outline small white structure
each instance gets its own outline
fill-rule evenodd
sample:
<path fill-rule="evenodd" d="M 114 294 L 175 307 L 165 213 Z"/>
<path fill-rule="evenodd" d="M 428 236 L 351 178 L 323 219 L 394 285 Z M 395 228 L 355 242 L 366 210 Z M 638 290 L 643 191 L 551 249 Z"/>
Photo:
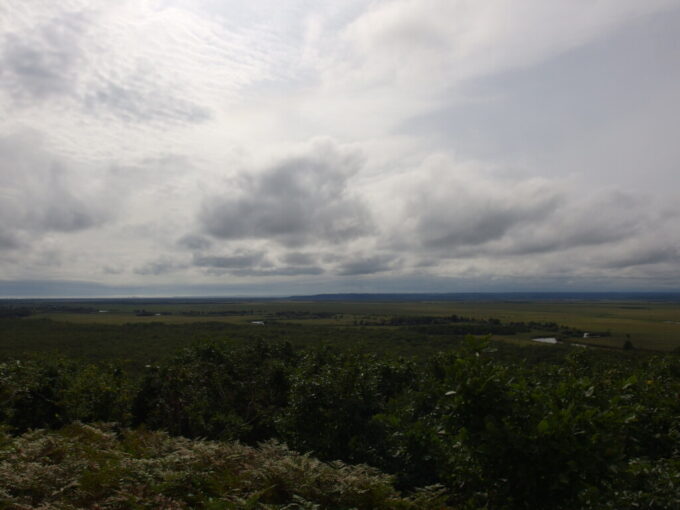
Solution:
<path fill-rule="evenodd" d="M 251 324 L 256 325 L 263 325 L 265 324 L 264 321 L 251 321 Z"/>

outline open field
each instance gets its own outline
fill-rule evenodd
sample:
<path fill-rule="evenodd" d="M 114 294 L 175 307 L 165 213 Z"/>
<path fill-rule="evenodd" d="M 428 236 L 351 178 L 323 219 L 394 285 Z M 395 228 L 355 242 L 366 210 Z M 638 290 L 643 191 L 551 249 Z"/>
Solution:
<path fill-rule="evenodd" d="M 675 303 L 635 302 L 473 302 L 328 302 L 262 301 L 254 302 L 187 304 L 175 304 L 161 303 L 145 306 L 150 313 L 162 315 L 136 316 L 134 311 L 141 306 L 133 304 L 118 304 L 106 307 L 107 313 L 52 313 L 38 314 L 33 317 L 78 323 L 101 324 L 146 323 L 159 322 L 170 324 L 205 322 L 207 317 L 211 321 L 244 324 L 260 320 L 284 320 L 289 323 L 336 325 L 351 325 L 360 320 L 374 320 L 394 316 L 445 316 L 453 314 L 478 319 L 496 318 L 504 322 L 553 322 L 585 331 L 610 332 L 610 337 L 584 339 L 582 343 L 618 348 L 628 339 L 638 348 L 667 351 L 680 347 L 680 305 Z M 300 313 L 303 317 L 295 318 L 294 313 Z M 330 316 L 318 318 L 317 314 Z M 198 315 L 189 315 L 192 311 Z"/>
<path fill-rule="evenodd" d="M 451 325 L 428 326 L 390 325 L 394 318 L 447 318 L 453 315 L 481 323 L 472 332 L 483 335 L 485 321 L 496 320 L 502 323 L 552 323 L 574 330 L 560 335 L 563 341 L 620 349 L 627 340 L 637 349 L 668 352 L 680 348 L 680 305 L 673 302 L 619 301 L 590 301 L 370 302 L 343 302 L 264 300 L 242 301 L 155 300 L 55 301 L 4 302 L 1 306 L 30 309 L 30 314 L 22 318 L 2 319 L 1 324 L 0 356 L 31 353 L 50 353 L 100 360 L 114 359 L 140 363 L 160 358 L 182 347 L 206 340 L 225 340 L 238 344 L 256 339 L 288 341 L 295 345 L 331 345 L 369 351 L 389 352 L 394 355 L 424 355 L 456 345 L 466 335 Z M 554 349 L 554 346 L 537 346 L 531 339 L 537 337 L 553 337 L 556 333 L 536 325 L 525 330 L 519 329 L 508 334 L 489 329 L 492 339 L 520 346 Z M 592 335 L 583 339 L 583 332 L 588 332 Z M 260 320 L 264 325 L 252 324 Z"/>

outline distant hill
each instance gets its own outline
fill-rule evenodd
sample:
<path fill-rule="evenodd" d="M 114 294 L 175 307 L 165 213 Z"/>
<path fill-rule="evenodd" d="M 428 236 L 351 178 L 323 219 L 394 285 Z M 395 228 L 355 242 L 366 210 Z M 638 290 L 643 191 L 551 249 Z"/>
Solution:
<path fill-rule="evenodd" d="M 345 293 L 292 296 L 284 299 L 295 301 L 317 301 L 388 302 L 429 301 L 511 301 L 516 302 L 527 301 L 653 301 L 680 302 L 680 293 L 676 292 L 663 293 L 659 292 L 524 292 L 490 293 Z"/>
<path fill-rule="evenodd" d="M 39 298 L 0 298 L 0 305 L 15 306 L 26 304 L 55 303 L 80 303 L 95 302 L 101 304 L 137 304 L 141 305 L 162 304 L 190 304 L 188 305 L 252 302 L 290 301 L 311 302 L 516 302 L 545 302 L 616 301 L 643 301 L 680 303 L 680 292 L 475 292 L 466 292 L 462 293 L 338 293 L 285 296 L 209 296 L 141 297 L 102 297 L 56 298 L 51 297 Z"/>

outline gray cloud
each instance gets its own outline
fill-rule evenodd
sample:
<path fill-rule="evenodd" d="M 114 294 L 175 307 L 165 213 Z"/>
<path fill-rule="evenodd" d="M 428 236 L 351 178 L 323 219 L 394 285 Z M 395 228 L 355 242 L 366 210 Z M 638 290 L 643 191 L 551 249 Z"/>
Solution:
<path fill-rule="evenodd" d="M 602 262 L 602 267 L 613 268 L 626 268 L 667 263 L 677 264 L 680 260 L 680 247 L 665 244 L 659 245 L 655 243 L 649 246 L 637 246 L 628 250 L 622 249 L 620 253 L 614 253 Z"/>
<path fill-rule="evenodd" d="M 591 183 L 629 182 L 638 180 L 640 168 L 653 169 L 666 178 L 675 176 L 678 148 L 669 142 L 673 134 L 672 124 L 680 112 L 680 103 L 676 85 L 680 76 L 676 63 L 680 57 L 680 50 L 676 43 L 680 11 L 677 7 L 672 11 L 639 18 L 622 30 L 587 46 L 567 52 L 539 65 L 525 67 L 466 81 L 455 102 L 440 107 L 425 115 L 405 120 L 400 129 L 404 132 L 438 138 L 443 142 L 454 139 L 459 154 L 521 162 L 525 166 L 528 161 L 541 166 L 542 175 L 584 171 Z M 602 135 L 604 131 L 625 136 L 626 141 L 613 149 Z M 657 149 L 650 154 L 649 146 Z"/>
<path fill-rule="evenodd" d="M 293 245 L 324 240 L 333 243 L 338 243 L 367 234 L 373 228 L 367 207 L 348 192 L 348 180 L 359 168 L 360 160 L 356 153 L 344 151 L 330 141 L 314 142 L 307 154 L 282 161 L 256 176 L 243 178 L 238 184 L 236 194 L 213 197 L 205 203 L 200 218 L 207 232 L 215 237 L 227 239 L 272 239 L 287 245 Z"/>
<path fill-rule="evenodd" d="M 34 258 L 33 259 L 34 263 L 40 266 L 53 266 L 57 267 L 62 266 L 64 258 L 60 250 L 54 249 L 47 249 L 45 250 L 41 250 L 34 254 Z"/>
<path fill-rule="evenodd" d="M 375 255 L 377 256 L 362 257 L 343 263 L 338 266 L 338 274 L 344 276 L 372 274 L 387 271 L 394 268 L 394 265 L 396 257 L 392 255 Z"/>
<path fill-rule="evenodd" d="M 29 99 L 33 100 L 48 98 L 57 94 L 71 94 L 76 86 L 77 76 L 77 67 L 81 53 L 79 44 L 87 23 L 87 17 L 83 14 L 72 13 L 51 20 L 30 33 L 12 34 L 7 35 L 2 43 L 0 75 L 0 84 L 17 99 L 22 100 Z"/>
<path fill-rule="evenodd" d="M 134 273 L 140 275 L 151 275 L 156 276 L 175 272 L 187 267 L 187 265 L 162 257 L 156 260 L 151 261 L 133 270 Z"/>
<path fill-rule="evenodd" d="M 471 174 L 457 175 L 456 168 L 437 167 L 416 184 L 411 184 L 408 190 L 411 196 L 405 212 L 406 220 L 412 223 L 410 230 L 405 231 L 401 225 L 395 235 L 397 245 L 419 244 L 425 250 L 446 251 L 454 255 L 456 250 L 464 250 L 468 247 L 475 247 L 501 239 L 522 225 L 542 224 L 559 206 L 564 198 L 545 182 L 496 182 Z"/>
<path fill-rule="evenodd" d="M 89 93 L 83 98 L 83 104 L 92 113 L 111 112 L 123 120 L 134 122 L 163 121 L 196 123 L 205 121 L 211 118 L 212 114 L 209 110 L 180 97 L 175 97 L 163 91 L 149 91 L 143 92 L 131 78 L 130 83 L 119 84 L 108 83 Z"/>
<path fill-rule="evenodd" d="M 239 277 L 263 277 L 317 275 L 324 273 L 324 269 L 319 266 L 313 265 L 303 257 L 291 257 L 301 263 L 291 262 L 287 265 L 275 267 L 267 258 L 264 251 L 255 251 L 249 252 L 237 251 L 229 256 L 207 256 L 193 255 L 193 265 L 202 268 L 206 268 L 209 273 L 217 275 L 227 274 Z"/>
<path fill-rule="evenodd" d="M 449 248 L 483 244 L 501 238 L 513 227 L 523 222 L 536 221 L 550 211 L 550 204 L 536 204 L 527 207 L 520 204 L 511 205 L 503 204 L 482 203 L 478 204 L 469 204 L 470 210 L 462 211 L 448 207 L 440 209 L 430 209 L 419 219 L 420 238 L 426 248 Z"/>
<path fill-rule="evenodd" d="M 64 171 L 61 167 L 54 165 L 51 170 L 49 181 L 45 183 L 50 189 L 51 199 L 43 204 L 44 210 L 39 212 L 34 210 L 35 219 L 43 229 L 68 232 L 86 229 L 94 226 L 102 222 L 104 212 L 96 209 L 93 204 L 86 204 L 83 199 L 73 194 L 64 182 L 62 175 Z"/>
<path fill-rule="evenodd" d="M 649 231 L 661 232 L 670 212 L 660 204 L 651 204 L 641 196 L 615 191 L 596 191 L 570 186 L 555 180 L 491 178 L 458 166 L 446 158 L 422 164 L 412 175 L 396 181 L 388 196 L 409 196 L 400 216 L 401 220 L 395 222 L 384 246 L 410 256 L 410 267 L 432 268 L 433 272 L 448 259 L 466 259 L 470 261 L 484 257 L 497 261 L 496 269 L 501 264 L 521 264 L 521 257 L 531 256 L 542 257 L 556 268 L 560 258 L 565 257 L 563 268 L 572 268 L 569 253 L 579 250 L 580 264 L 597 264 L 593 258 L 590 263 L 582 258 L 585 253 L 599 253 L 601 247 L 608 247 L 612 261 L 621 250 L 622 244 L 646 236 Z M 396 202 L 391 209 L 398 212 L 400 206 Z"/>
<path fill-rule="evenodd" d="M 194 250 L 204 250 L 209 248 L 212 246 L 212 242 L 208 239 L 202 236 L 193 234 L 187 234 L 179 239 L 177 242 L 177 245 L 183 248 Z"/>
<path fill-rule="evenodd" d="M 20 247 L 21 244 L 16 233 L 11 231 L 5 226 L 0 226 L 0 250 L 14 249 Z"/>
<path fill-rule="evenodd" d="M 193 264 L 198 267 L 204 267 L 220 269 L 247 269 L 264 265 L 268 265 L 264 252 L 244 252 L 226 256 L 202 256 L 196 255 L 193 259 Z"/>
<path fill-rule="evenodd" d="M 0 279 L 51 279 L 95 275 L 104 282 L 141 288 L 148 282 L 159 288 L 182 280 L 204 290 L 214 282 L 252 286 L 262 293 L 284 288 L 371 291 L 377 288 L 450 290 L 463 281 L 467 289 L 563 286 L 614 282 L 662 287 L 677 286 L 680 262 L 676 127 L 680 104 L 677 33 L 680 26 L 680 10 L 675 0 L 606 0 L 577 8 L 568 0 L 523 0 L 521 8 L 498 2 L 485 5 L 455 0 L 412 0 L 318 6 L 295 0 L 283 10 L 274 2 L 265 10 L 216 1 L 147 3 L 127 0 L 120 2 L 8 2 L 0 15 L 0 118 Z M 307 142 L 322 134 L 338 141 Z"/>
<path fill-rule="evenodd" d="M 315 263 L 314 257 L 310 254 L 298 252 L 289 252 L 284 255 L 282 259 L 285 264 L 298 266 L 311 265 Z"/>
<path fill-rule="evenodd" d="M 123 268 L 119 266 L 114 266 L 106 265 L 101 268 L 101 271 L 105 274 L 115 275 L 123 273 Z"/>
<path fill-rule="evenodd" d="M 294 276 L 315 275 L 319 275 L 325 272 L 323 268 L 319 266 L 294 266 L 290 267 L 281 267 L 269 269 L 242 269 L 230 271 L 231 275 L 244 277 L 249 276 L 257 277 L 278 276 Z"/>
<path fill-rule="evenodd" d="M 14 239 L 19 231 L 44 232 L 52 231 L 63 232 L 71 232 L 87 229 L 101 224 L 110 217 L 101 196 L 92 190 L 91 181 L 83 185 L 64 161 L 48 153 L 42 146 L 41 139 L 34 134 L 24 134 L 0 138 L 0 188 L 3 198 L 0 202 L 0 212 L 7 228 L 12 230 L 3 234 Z"/>
<path fill-rule="evenodd" d="M 630 194 L 617 193 L 600 193 L 586 199 L 580 197 L 564 196 L 557 207 L 543 219 L 520 225 L 503 239 L 484 247 L 481 253 L 500 255 L 524 255 L 545 253 L 617 243 L 641 235 L 646 229 L 653 228 L 649 208 Z"/>
<path fill-rule="evenodd" d="M 174 88 L 162 87 L 168 80 L 156 75 L 154 64 L 144 63 L 142 59 L 132 61 L 133 72 L 124 67 L 120 69 L 110 69 L 102 64 L 112 58 L 88 38 L 88 30 L 101 30 L 101 13 L 94 9 L 58 14 L 44 22 L 36 28 L 8 33 L 0 42 L 0 87 L 6 90 L 14 99 L 16 105 L 31 106 L 37 100 L 54 100 L 60 97 L 75 101 L 85 112 L 96 116 L 111 115 L 128 122 L 164 122 L 197 123 L 210 119 L 212 115 L 210 110 L 176 93 Z"/>

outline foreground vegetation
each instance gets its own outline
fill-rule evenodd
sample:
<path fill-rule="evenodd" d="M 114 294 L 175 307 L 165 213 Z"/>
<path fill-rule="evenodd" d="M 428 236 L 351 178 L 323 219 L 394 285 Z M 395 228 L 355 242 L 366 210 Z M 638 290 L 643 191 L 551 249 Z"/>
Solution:
<path fill-rule="evenodd" d="M 0 420 L 6 431 L 0 440 L 0 508 L 194 508 L 381 508 L 534 509 L 680 508 L 680 356 L 676 353 L 656 354 L 635 349 L 586 349 L 570 346 L 567 339 L 580 331 L 554 323 L 510 321 L 439 314 L 366 315 L 360 318 L 285 313 L 267 327 L 225 323 L 97 325 L 59 323 L 30 317 L 5 319 L 4 326 L 16 343 L 0 365 Z M 15 347 L 38 326 L 53 340 L 57 331 L 67 357 L 23 355 Z M 544 331 L 564 339 L 564 344 L 539 347 L 506 339 Z M 501 341 L 470 335 L 490 328 L 507 336 Z M 185 338 L 183 348 L 168 356 L 168 346 L 179 347 L 188 332 L 211 339 Z M 51 342 L 33 337 L 33 345 Z M 137 341 L 140 349 L 126 352 Z"/>
<path fill-rule="evenodd" d="M 36 431 L 17 437 L 0 437 L 0 508 L 74 509 L 79 508 L 114 509 L 129 508 L 150 510 L 198 508 L 219 509 L 301 509 L 336 508 L 420 510 L 445 508 L 440 487 L 423 490 L 407 498 L 400 495 L 392 486 L 391 478 L 367 466 L 349 466 L 340 462 L 326 463 L 296 453 L 273 441 L 254 449 L 239 444 L 172 438 L 161 432 L 115 430 L 109 427 L 74 424 L 54 433 Z"/>
<path fill-rule="evenodd" d="M 535 364 L 510 363 L 495 358 L 491 344 L 470 339 L 459 351 L 434 356 L 422 364 L 404 360 L 382 360 L 373 355 L 294 350 L 289 344 L 259 344 L 242 348 L 209 344 L 185 350 L 166 364 L 151 366 L 138 381 L 127 377 L 115 366 L 97 367 L 71 362 L 32 361 L 5 363 L 0 367 L 1 417 L 15 435 L 35 428 L 59 429 L 75 421 L 98 422 L 165 430 L 176 436 L 242 441 L 252 445 L 275 437 L 297 451 L 310 452 L 321 459 L 369 464 L 395 476 L 398 489 L 409 491 L 436 483 L 446 487 L 448 504 L 462 508 L 617 508 L 634 504 L 664 510 L 680 503 L 676 489 L 680 478 L 680 363 L 677 356 L 636 360 L 610 359 L 579 350 L 567 356 L 563 363 Z M 5 492 L 18 491 L 15 486 L 7 486 Z M 341 503 L 350 509 L 357 504 Z"/>

